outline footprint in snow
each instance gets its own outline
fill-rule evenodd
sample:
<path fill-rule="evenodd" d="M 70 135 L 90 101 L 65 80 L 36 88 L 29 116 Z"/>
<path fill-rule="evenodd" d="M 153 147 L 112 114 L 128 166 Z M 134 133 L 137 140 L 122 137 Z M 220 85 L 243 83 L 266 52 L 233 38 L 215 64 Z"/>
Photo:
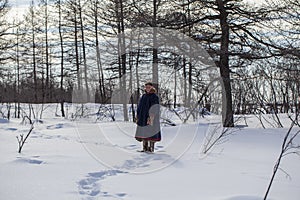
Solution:
<path fill-rule="evenodd" d="M 103 171 L 90 173 L 83 179 L 78 182 L 78 184 L 79 194 L 84 195 L 86 198 L 83 199 L 89 199 L 92 197 L 100 196 L 105 197 L 118 197 L 116 198 L 124 197 L 128 194 L 124 193 L 121 193 L 111 194 L 105 191 L 102 191 L 101 185 L 100 181 L 105 179 L 111 176 L 115 176 L 121 173 L 125 173 L 124 172 L 117 170 L 105 170 L 107 171 Z"/>
<path fill-rule="evenodd" d="M 17 131 L 19 129 L 15 128 L 8 128 L 4 130 L 13 131 Z"/>
<path fill-rule="evenodd" d="M 234 196 L 226 199 L 224 200 L 261 200 L 261 197 L 255 196 L 251 196 L 242 195 L 238 196 Z"/>
<path fill-rule="evenodd" d="M 137 145 L 133 144 L 129 145 L 128 145 L 123 148 L 130 150 L 138 149 L 139 147 Z"/>
<path fill-rule="evenodd" d="M 49 125 L 48 124 L 47 129 L 53 130 L 56 129 L 60 129 L 65 127 L 65 124 L 63 123 L 57 123 L 59 124 Z"/>
<path fill-rule="evenodd" d="M 39 159 L 36 159 L 40 157 L 38 156 L 34 156 L 31 158 L 17 157 L 17 160 L 15 162 L 21 163 L 32 164 L 39 165 L 44 163 L 45 162 Z"/>

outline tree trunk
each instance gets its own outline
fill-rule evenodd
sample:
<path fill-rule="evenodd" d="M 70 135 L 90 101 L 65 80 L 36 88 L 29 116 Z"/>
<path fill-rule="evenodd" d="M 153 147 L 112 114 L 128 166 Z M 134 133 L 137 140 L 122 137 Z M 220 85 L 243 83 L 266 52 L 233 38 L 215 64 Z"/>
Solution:
<path fill-rule="evenodd" d="M 182 63 L 183 67 L 182 65 L 183 71 L 183 81 L 184 79 L 183 84 L 184 100 L 184 105 L 186 108 L 188 103 L 187 100 L 187 86 L 188 86 L 187 82 L 187 78 L 186 63 L 186 59 L 187 58 L 183 57 L 183 65 Z"/>
<path fill-rule="evenodd" d="M 188 91 L 187 102 L 187 106 L 190 107 L 191 107 L 192 91 L 192 62 L 191 64 L 192 60 L 191 58 L 190 61 L 188 65 L 189 69 L 188 67 Z"/>
<path fill-rule="evenodd" d="M 77 13 L 77 9 L 78 8 L 74 7 L 74 37 L 75 53 L 76 64 L 77 80 L 77 84 L 78 90 L 81 90 L 82 89 L 81 84 L 81 78 L 80 63 L 79 58 L 80 54 L 79 56 L 78 35 L 78 30 Z"/>
<path fill-rule="evenodd" d="M 98 1 L 93 2 L 95 3 L 94 13 L 95 21 L 94 25 L 95 31 L 96 49 L 97 65 L 98 71 L 99 87 L 100 97 L 100 101 L 101 103 L 105 102 L 106 95 L 105 92 L 104 77 L 102 65 L 101 60 L 100 47 L 99 43 L 98 28 L 98 7 L 97 3 Z"/>
<path fill-rule="evenodd" d="M 124 120 L 125 121 L 129 121 L 127 105 L 127 101 L 126 84 L 126 75 L 125 77 L 126 71 L 126 58 L 125 39 L 125 32 L 124 21 L 123 4 L 123 0 L 119 0 L 120 6 L 120 17 L 121 33 L 121 54 L 122 72 L 122 95 L 123 101 L 122 99 L 123 104 Z"/>
<path fill-rule="evenodd" d="M 34 21 L 35 17 L 34 8 L 34 1 L 32 0 L 31 5 L 32 3 L 31 12 L 31 16 L 32 34 L 32 58 L 33 72 L 34 90 L 34 102 L 37 103 L 38 101 L 38 96 L 37 92 L 38 92 L 37 78 L 36 55 L 36 50 L 35 33 L 35 26 Z"/>
<path fill-rule="evenodd" d="M 59 8 L 59 23 L 58 28 L 59 28 L 60 46 L 61 59 L 60 62 L 60 99 L 61 111 L 62 117 L 65 117 L 64 104 L 64 88 L 63 84 L 64 80 L 64 48 L 63 43 L 62 26 L 62 15 L 61 4 L 61 0 L 59 0 L 58 4 Z"/>
<path fill-rule="evenodd" d="M 87 96 L 86 101 L 89 102 L 90 102 L 90 95 L 88 81 L 88 73 L 86 55 L 85 38 L 83 22 L 82 11 L 82 7 L 80 1 L 80 0 L 79 1 L 79 11 L 80 25 L 81 31 L 82 47 L 83 54 L 84 70 L 84 77 L 86 93 Z"/>
<path fill-rule="evenodd" d="M 157 0 L 153 0 L 153 16 L 152 20 L 153 36 L 153 50 L 152 52 L 153 56 L 152 73 L 152 81 L 154 85 L 154 88 L 155 86 L 158 92 L 159 88 L 159 84 L 158 69 L 158 53 L 157 36 Z"/>
<path fill-rule="evenodd" d="M 137 91 L 137 95 L 136 93 L 137 97 L 136 101 L 137 103 L 139 102 L 140 94 L 140 86 L 139 79 L 140 81 L 139 76 L 139 68 L 138 70 L 139 65 L 140 49 L 140 47 L 138 47 L 137 55 L 135 56 L 137 56 L 136 59 L 136 73 L 135 71 L 136 75 L 136 81 Z M 138 40 L 139 42 L 139 39 Z"/>
<path fill-rule="evenodd" d="M 17 35 L 16 52 L 17 70 L 17 82 L 16 86 L 17 88 L 16 93 L 17 99 L 16 103 L 17 101 L 17 116 L 15 117 L 20 118 L 20 97 L 19 99 L 20 95 L 20 57 L 19 52 L 20 54 L 19 47 L 19 28 L 17 28 Z"/>
<path fill-rule="evenodd" d="M 135 122 L 135 117 L 136 113 L 135 115 L 134 102 L 134 96 L 133 87 L 134 89 L 133 82 L 133 69 L 132 71 L 133 65 L 133 59 L 134 53 L 132 52 L 130 52 L 129 56 L 129 60 L 130 76 L 129 86 L 130 88 L 130 101 L 131 105 L 132 117 L 132 121 Z"/>
<path fill-rule="evenodd" d="M 49 54 L 48 33 L 48 4 L 46 0 L 45 3 L 45 35 L 45 40 L 46 60 L 46 82 L 45 89 L 46 89 L 45 93 L 46 101 L 51 101 L 50 98 L 49 82 L 50 78 L 49 77 L 50 71 Z"/>
<path fill-rule="evenodd" d="M 173 104 L 174 108 L 178 107 L 176 106 L 177 102 L 177 91 L 176 93 L 177 89 L 177 74 L 178 62 L 177 58 L 175 58 L 174 73 L 174 97 L 173 95 L 174 101 L 174 106 Z"/>
<path fill-rule="evenodd" d="M 233 127 L 234 125 L 233 114 L 232 102 L 231 83 L 230 79 L 229 58 L 229 27 L 227 19 L 228 14 L 225 7 L 223 0 L 217 0 L 217 3 L 220 14 L 220 22 L 221 30 L 222 34 L 221 39 L 220 56 L 219 63 L 220 72 L 223 83 L 222 105 L 222 116 L 223 126 L 226 127 Z"/>
<path fill-rule="evenodd" d="M 118 69 L 119 75 L 120 97 L 123 107 L 123 113 L 124 121 L 129 121 L 127 106 L 126 89 L 126 75 L 125 77 L 126 71 L 126 55 L 125 42 L 124 21 L 123 4 L 123 0 L 115 0 L 115 10 L 117 19 L 118 37 L 118 63 L 119 67 Z"/>
<path fill-rule="evenodd" d="M 187 105 L 185 106 L 190 107 L 191 107 L 192 90 L 192 58 L 189 58 L 188 69 L 188 88 L 187 101 Z M 185 23 L 189 24 L 191 20 L 191 13 L 190 6 L 190 2 L 189 0 L 187 1 L 188 5 L 186 6 L 188 6 L 187 10 L 188 14 L 187 22 Z M 192 37 L 192 30 L 191 32 L 192 25 L 190 25 L 192 24 L 188 25 L 188 36 L 191 37 Z"/>

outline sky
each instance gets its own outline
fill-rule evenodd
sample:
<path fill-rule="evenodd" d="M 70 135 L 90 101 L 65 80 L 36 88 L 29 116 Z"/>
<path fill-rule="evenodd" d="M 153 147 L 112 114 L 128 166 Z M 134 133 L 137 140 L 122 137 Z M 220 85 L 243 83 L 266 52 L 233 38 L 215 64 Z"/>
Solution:
<path fill-rule="evenodd" d="M 12 8 L 10 12 L 10 16 L 14 16 L 12 18 L 10 17 L 9 16 L 8 20 L 13 20 L 13 18 L 18 17 L 22 17 L 24 13 L 25 15 L 26 10 L 32 1 L 32 0 L 8 0 L 10 5 L 12 6 Z M 266 1 L 264 0 L 243 0 L 246 2 L 250 4 L 260 4 Z M 39 2 L 39 0 L 33 0 L 35 4 Z"/>
<path fill-rule="evenodd" d="M 32 0 L 9 0 L 9 4 L 13 6 L 21 6 L 19 7 L 24 6 L 25 6 L 29 5 Z"/>
<path fill-rule="evenodd" d="M 27 7 L 29 4 L 30 6 L 30 4 L 32 0 L 9 0 L 10 5 L 12 5 L 14 7 Z M 266 1 L 264 0 L 244 0 L 245 2 L 252 3 L 260 3 Z M 39 0 L 34 0 L 35 3 L 39 2 L 37 1 Z"/>
<path fill-rule="evenodd" d="M 14 19 L 15 18 L 20 18 L 25 14 L 26 10 L 26 9 L 30 4 L 31 0 L 8 0 L 9 4 L 11 7 L 11 9 L 9 13 L 10 13 L 8 19 L 9 21 Z M 14 17 L 9 17 L 12 16 Z"/>

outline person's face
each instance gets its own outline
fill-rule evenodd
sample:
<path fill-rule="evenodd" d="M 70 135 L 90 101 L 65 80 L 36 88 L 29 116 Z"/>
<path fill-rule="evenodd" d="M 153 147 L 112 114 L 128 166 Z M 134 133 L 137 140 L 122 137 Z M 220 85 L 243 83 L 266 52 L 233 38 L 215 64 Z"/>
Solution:
<path fill-rule="evenodd" d="M 149 85 L 147 85 L 145 86 L 145 90 L 148 94 L 149 93 L 153 86 Z"/>

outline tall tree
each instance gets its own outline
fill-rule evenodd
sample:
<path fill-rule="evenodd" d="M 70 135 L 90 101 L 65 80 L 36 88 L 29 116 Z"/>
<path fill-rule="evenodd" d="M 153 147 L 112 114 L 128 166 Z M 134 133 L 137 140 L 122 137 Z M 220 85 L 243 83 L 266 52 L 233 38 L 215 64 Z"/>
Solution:
<path fill-rule="evenodd" d="M 13 42 L 11 42 L 8 36 L 12 34 L 8 31 L 12 28 L 11 26 L 6 20 L 6 15 L 8 12 L 10 8 L 8 4 L 8 0 L 0 0 L 0 64 L 2 64 L 6 62 L 7 60 L 11 58 L 7 52 L 12 46 Z"/>
<path fill-rule="evenodd" d="M 159 84 L 158 69 L 158 52 L 157 35 L 157 25 L 158 27 L 157 18 L 157 13 L 159 2 L 161 0 L 153 0 L 153 11 L 151 27 L 153 28 L 153 47 L 152 54 L 153 58 L 152 63 L 152 81 L 157 89 L 160 89 L 158 88 Z"/>
<path fill-rule="evenodd" d="M 45 45 L 45 57 L 46 75 L 46 79 L 45 88 L 42 89 L 45 90 L 43 93 L 44 94 L 47 101 L 51 100 L 50 99 L 50 78 L 50 65 L 51 67 L 49 56 L 50 58 L 49 51 L 50 47 L 49 42 L 49 36 L 48 38 L 49 32 L 49 21 L 48 4 L 48 0 L 42 0 L 41 3 L 42 3 L 42 7 L 44 7 L 44 13 L 43 19 L 44 17 L 44 31 L 45 37 L 44 35 Z"/>
<path fill-rule="evenodd" d="M 33 72 L 32 72 L 34 84 L 34 102 L 38 102 L 38 89 L 37 66 L 37 55 L 36 50 L 37 46 L 36 39 L 37 28 L 35 18 L 36 16 L 34 8 L 34 2 L 33 0 L 31 1 L 30 12 L 30 20 L 31 36 L 31 40 L 32 46 L 31 44 L 32 54 L 32 64 Z"/>
<path fill-rule="evenodd" d="M 194 14 L 187 24 L 183 24 L 181 28 L 185 28 L 193 24 L 192 37 L 202 43 L 206 48 L 214 59 L 220 70 L 221 78 L 223 82 L 223 107 L 222 111 L 223 121 L 223 126 L 228 127 L 234 126 L 233 116 L 233 112 L 232 87 L 231 89 L 232 79 L 231 75 L 237 67 L 246 67 L 247 62 L 241 62 L 241 59 L 263 59 L 266 54 L 261 50 L 263 44 L 251 37 L 257 33 L 259 36 L 258 28 L 264 21 L 268 20 L 267 15 L 275 8 L 252 7 L 239 0 L 206 0 L 202 1 L 194 1 L 188 2 L 193 13 L 199 13 L 198 18 Z"/>
<path fill-rule="evenodd" d="M 120 85 L 121 93 L 121 97 L 123 105 L 123 111 L 124 121 L 129 121 L 127 103 L 127 98 L 126 87 L 127 89 L 126 82 L 126 49 L 125 42 L 126 44 L 125 37 L 125 26 L 124 5 L 123 0 L 115 0 L 116 12 L 117 19 L 118 25 L 117 23 L 118 31 L 118 41 L 119 65 Z"/>
<path fill-rule="evenodd" d="M 159 56 L 160 52 L 159 51 L 157 38 L 159 33 L 158 32 L 158 27 L 166 27 L 168 19 L 166 17 L 168 11 L 164 8 L 168 7 L 171 10 L 173 10 L 173 1 L 155 0 L 148 1 L 144 0 L 132 0 L 130 5 L 132 9 L 131 16 L 127 19 L 131 21 L 131 27 L 151 27 L 152 29 L 152 67 L 152 75 L 151 79 L 157 89 L 159 89 Z"/>
<path fill-rule="evenodd" d="M 64 96 L 64 54 L 65 56 L 64 47 L 63 28 L 63 21 L 62 2 L 61 0 L 57 0 L 56 3 L 57 10 L 58 14 L 58 31 L 59 35 L 60 59 L 60 97 L 61 113 L 62 117 L 65 117 L 64 104 L 65 101 Z"/>
<path fill-rule="evenodd" d="M 100 33 L 100 28 L 102 23 L 99 16 L 101 14 L 100 1 L 98 0 L 91 0 L 91 9 L 90 7 L 91 12 L 90 15 L 87 15 L 91 18 L 91 22 L 90 22 L 93 26 L 94 27 L 91 41 L 92 41 L 95 43 L 96 55 L 96 59 L 97 71 L 99 87 L 100 98 L 100 102 L 105 102 L 107 98 L 106 96 L 106 92 L 104 80 L 104 76 L 103 67 L 101 59 L 101 55 L 100 48 L 101 48 L 100 43 L 100 37 L 99 39 Z"/>
<path fill-rule="evenodd" d="M 85 34 L 85 30 L 83 16 L 83 7 L 81 1 L 81 0 L 78 1 L 78 2 L 79 20 L 80 24 L 81 40 L 82 52 L 84 68 L 84 79 L 86 94 L 87 98 L 86 101 L 89 102 L 90 102 L 90 93 L 89 89 L 88 74 L 87 58 L 86 51 Z"/>
<path fill-rule="evenodd" d="M 66 27 L 66 31 L 67 37 L 69 41 L 69 45 L 70 50 L 68 52 L 69 61 L 73 64 L 74 64 L 75 68 L 77 84 L 76 83 L 78 91 L 83 89 L 82 84 L 82 66 L 81 68 L 82 63 L 81 60 L 82 56 L 80 48 L 81 44 L 80 31 L 80 21 L 79 16 L 80 14 L 78 1 L 76 0 L 69 0 L 64 3 L 65 8 L 64 11 L 66 14 L 65 23 Z"/>
<path fill-rule="evenodd" d="M 218 64 L 219 64 L 220 72 L 223 82 L 223 110 L 222 108 L 223 116 L 223 124 L 225 127 L 229 127 L 234 126 L 233 116 L 232 97 L 230 78 L 229 59 L 229 35 L 230 35 L 229 31 L 228 14 L 229 14 L 225 6 L 226 6 L 226 1 L 221 0 L 217 0 L 217 8 L 219 12 L 219 18 L 221 30 L 221 38 L 220 51 L 219 56 L 220 56 Z"/>

